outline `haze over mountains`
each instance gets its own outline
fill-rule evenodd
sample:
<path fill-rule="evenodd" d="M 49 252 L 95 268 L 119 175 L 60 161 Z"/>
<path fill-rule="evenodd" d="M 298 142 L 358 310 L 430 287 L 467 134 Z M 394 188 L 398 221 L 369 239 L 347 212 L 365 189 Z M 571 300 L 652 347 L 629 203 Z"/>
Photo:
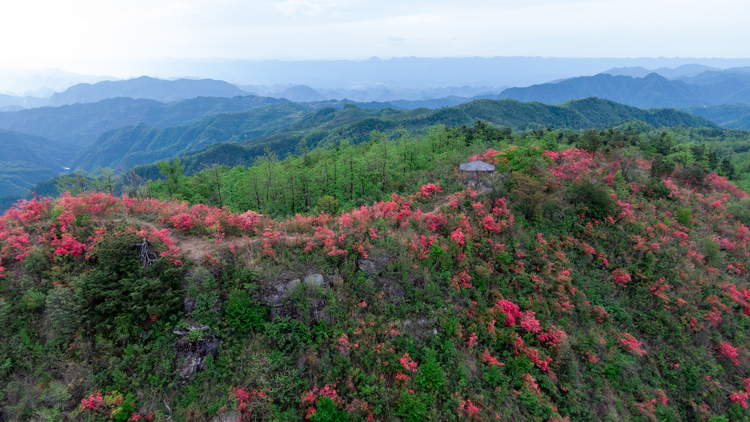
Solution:
<path fill-rule="evenodd" d="M 103 63 L 99 68 L 103 74 L 111 72 L 123 79 L 144 75 L 164 80 L 185 79 L 211 79 L 225 81 L 246 92 L 298 101 L 315 101 L 329 99 L 347 99 L 360 102 L 405 100 L 414 101 L 439 99 L 454 96 L 468 99 L 487 94 L 498 94 L 505 88 L 530 86 L 569 78 L 594 75 L 604 72 L 619 75 L 643 77 L 651 70 L 668 78 L 691 77 L 702 71 L 750 66 L 750 59 L 639 58 L 631 59 L 611 59 L 519 57 L 418 58 L 414 57 L 385 59 L 373 58 L 364 61 L 346 60 L 290 61 L 200 60 L 122 61 Z M 0 109 L 5 111 L 49 105 L 68 104 L 79 100 L 88 101 L 116 96 L 124 96 L 171 101 L 175 99 L 166 94 L 158 98 L 107 84 L 96 86 L 100 96 L 87 97 L 79 91 L 87 91 L 81 86 L 63 96 L 57 95 L 53 102 L 45 101 L 55 93 L 60 93 L 78 83 L 92 84 L 117 77 L 81 75 L 56 69 L 36 69 L 0 68 Z M 139 84 L 131 81 L 131 88 Z M 208 95 L 198 92 L 194 95 Z M 108 90 L 120 91 L 103 93 Z"/>
<path fill-rule="evenodd" d="M 557 104 L 573 99 L 594 96 L 608 99 L 633 106 L 649 108 L 658 107 L 680 107 L 738 103 L 750 103 L 750 67 L 724 70 L 710 70 L 691 76 L 683 76 L 670 80 L 654 72 L 643 77 L 615 76 L 609 73 L 603 73 L 598 75 L 573 78 L 557 82 L 542 84 L 524 88 L 511 88 L 503 91 L 497 98 L 510 98 L 522 101 L 536 101 L 552 104 Z"/>

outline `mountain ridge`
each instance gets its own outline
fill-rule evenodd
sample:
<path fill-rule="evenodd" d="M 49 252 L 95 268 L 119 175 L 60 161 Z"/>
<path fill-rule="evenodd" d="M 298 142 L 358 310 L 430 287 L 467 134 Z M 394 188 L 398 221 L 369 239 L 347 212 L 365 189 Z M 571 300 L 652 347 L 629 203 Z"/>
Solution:
<path fill-rule="evenodd" d="M 96 102 L 103 99 L 118 97 L 128 97 L 136 99 L 149 99 L 164 102 L 170 102 L 199 97 L 231 97 L 247 95 L 248 93 L 225 81 L 210 79 L 188 79 L 166 80 L 154 78 L 147 76 L 143 76 L 133 79 L 114 81 L 103 81 L 92 84 L 84 83 L 74 85 L 62 92 L 53 94 L 49 101 L 49 105 L 55 106 L 82 103 Z"/>

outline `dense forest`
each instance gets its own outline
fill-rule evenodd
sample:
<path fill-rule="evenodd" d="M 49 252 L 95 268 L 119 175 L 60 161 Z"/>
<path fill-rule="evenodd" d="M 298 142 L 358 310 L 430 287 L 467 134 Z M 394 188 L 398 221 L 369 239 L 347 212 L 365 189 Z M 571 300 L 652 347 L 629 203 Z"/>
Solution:
<path fill-rule="evenodd" d="M 143 168 L 117 175 L 105 167 L 92 174 L 80 171 L 55 180 L 60 197 L 22 200 L 0 220 L 0 419 L 45 421 L 208 420 L 339 421 L 514 420 L 518 421 L 683 420 L 729 421 L 750 419 L 750 364 L 748 255 L 750 251 L 750 176 L 747 133 L 714 128 L 659 128 L 630 119 L 603 130 L 498 127 L 481 121 L 466 125 L 368 131 L 368 139 L 302 143 L 284 157 L 268 148 L 248 165 L 228 167 L 215 162 L 187 168 L 188 158 L 155 163 L 150 181 Z M 477 159 L 496 165 L 494 174 L 460 175 L 458 164 Z"/>

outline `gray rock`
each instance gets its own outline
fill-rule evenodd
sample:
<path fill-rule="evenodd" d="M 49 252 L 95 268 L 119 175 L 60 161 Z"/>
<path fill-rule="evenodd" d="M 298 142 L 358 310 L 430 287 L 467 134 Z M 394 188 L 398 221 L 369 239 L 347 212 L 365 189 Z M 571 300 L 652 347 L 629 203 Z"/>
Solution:
<path fill-rule="evenodd" d="M 201 371 L 206 357 L 210 355 L 214 357 L 218 356 L 220 344 L 220 340 L 215 334 L 201 339 L 191 342 L 188 337 L 182 337 L 176 342 L 175 351 L 178 362 L 177 368 L 179 375 L 183 382 L 187 382 L 194 373 Z"/>
<path fill-rule="evenodd" d="M 195 299 L 189 297 L 185 297 L 184 300 L 183 309 L 186 314 L 189 314 L 195 310 L 196 306 L 196 304 Z"/>
<path fill-rule="evenodd" d="M 322 286 L 326 283 L 325 282 L 323 275 L 319 274 L 313 274 L 306 277 L 305 276 L 304 282 L 305 284 L 310 285 L 318 286 Z"/>
<path fill-rule="evenodd" d="M 173 331 L 174 334 L 182 336 L 194 331 L 205 331 L 209 329 L 209 325 L 204 325 L 202 326 L 193 326 L 181 328 L 179 328 Z"/>
<path fill-rule="evenodd" d="M 241 415 L 233 410 L 228 412 L 224 412 L 219 414 L 210 421 L 212 422 L 239 422 L 241 419 Z"/>
<path fill-rule="evenodd" d="M 384 254 L 384 255 L 371 256 L 370 258 L 366 259 L 358 259 L 358 268 L 362 271 L 367 273 L 371 275 L 375 275 L 385 269 L 392 258 L 389 256 Z"/>
<path fill-rule="evenodd" d="M 301 281 L 300 279 L 294 279 L 284 284 L 280 284 L 276 286 L 276 290 L 281 293 L 294 289 Z"/>

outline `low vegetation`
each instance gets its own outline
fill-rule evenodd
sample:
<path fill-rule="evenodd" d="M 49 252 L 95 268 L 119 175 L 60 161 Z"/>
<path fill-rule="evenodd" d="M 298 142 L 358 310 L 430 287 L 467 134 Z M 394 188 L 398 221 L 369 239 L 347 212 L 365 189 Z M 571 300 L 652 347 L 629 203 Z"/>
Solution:
<path fill-rule="evenodd" d="M 465 420 L 743 420 L 749 417 L 750 379 L 749 297 L 750 197 L 727 174 L 743 187 L 748 175 L 740 159 L 727 160 L 691 130 L 640 133 L 626 127 L 600 132 L 557 132 L 542 130 L 520 134 L 480 125 L 463 128 L 434 127 L 426 136 L 372 134 L 370 142 L 346 144 L 277 161 L 270 152 L 250 168 L 213 167 L 187 178 L 179 161 L 160 164 L 165 180 L 141 186 L 120 197 L 84 184 L 81 192 L 20 202 L 0 219 L 0 417 L 6 420 L 210 420 L 219 414 L 244 420 L 381 421 Z M 497 165 L 496 178 L 468 187 L 458 184 L 457 164 L 472 156 Z M 144 268 L 134 246 L 146 240 L 157 259 Z"/>

